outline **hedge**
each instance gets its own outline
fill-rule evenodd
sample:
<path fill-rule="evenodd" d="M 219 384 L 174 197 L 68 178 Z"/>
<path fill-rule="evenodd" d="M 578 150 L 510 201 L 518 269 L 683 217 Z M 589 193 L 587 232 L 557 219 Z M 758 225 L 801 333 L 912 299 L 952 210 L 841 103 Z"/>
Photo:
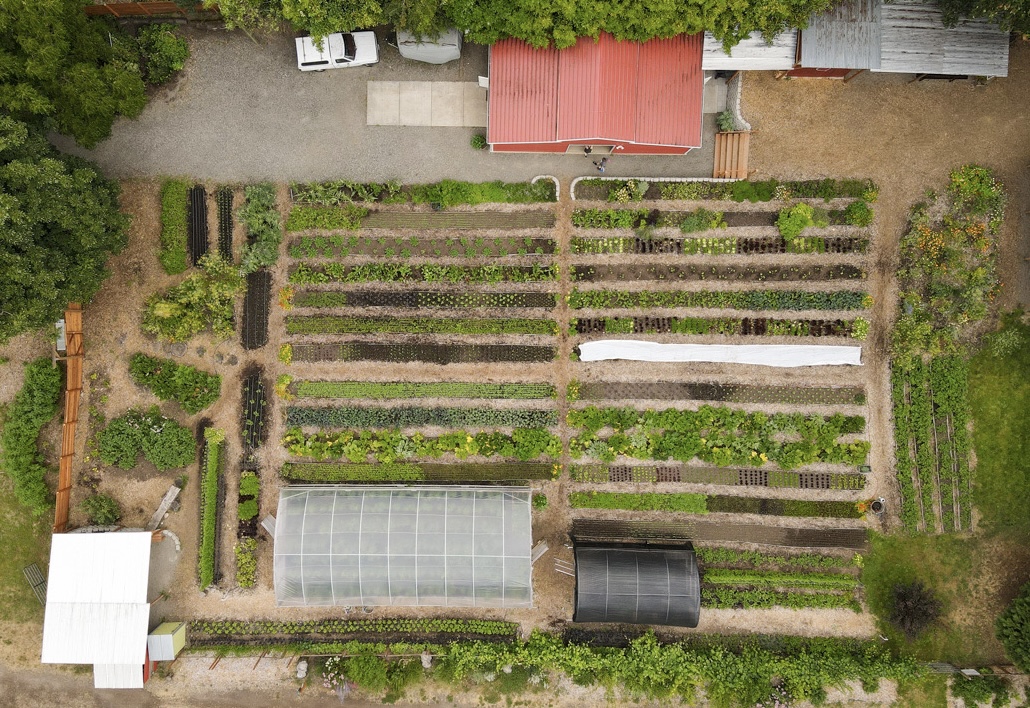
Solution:
<path fill-rule="evenodd" d="M 41 430 L 54 416 L 58 409 L 63 379 L 61 370 L 46 356 L 25 364 L 25 378 L 22 388 L 7 409 L 0 438 L 4 471 L 12 478 L 15 496 L 20 503 L 28 507 L 37 515 L 45 513 L 51 505 L 51 494 L 45 480 L 48 471 L 38 448 L 38 440 Z"/>
<path fill-rule="evenodd" d="M 180 274 L 188 268 L 188 234 L 187 230 L 188 216 L 188 184 L 180 180 L 168 180 L 163 184 L 161 192 L 161 224 L 159 262 L 167 274 Z"/>

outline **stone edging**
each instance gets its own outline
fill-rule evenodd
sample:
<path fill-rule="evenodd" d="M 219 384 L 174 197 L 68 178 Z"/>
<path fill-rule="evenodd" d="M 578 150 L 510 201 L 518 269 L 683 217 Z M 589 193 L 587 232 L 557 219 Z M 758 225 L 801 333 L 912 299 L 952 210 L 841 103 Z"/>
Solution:
<path fill-rule="evenodd" d="M 742 90 L 742 85 L 744 72 L 740 71 L 727 83 L 729 94 L 727 100 L 739 130 L 744 131 L 751 131 L 753 127 L 743 117 L 740 109 L 740 105 Z"/>
<path fill-rule="evenodd" d="M 635 181 L 652 182 L 671 182 L 675 183 L 690 182 L 701 182 L 722 183 L 735 182 L 740 180 L 729 178 L 698 178 L 676 177 L 597 177 L 588 175 L 574 178 L 570 186 L 571 200 L 576 201 L 575 189 L 577 184 L 582 180 L 626 181 L 630 179 Z"/>

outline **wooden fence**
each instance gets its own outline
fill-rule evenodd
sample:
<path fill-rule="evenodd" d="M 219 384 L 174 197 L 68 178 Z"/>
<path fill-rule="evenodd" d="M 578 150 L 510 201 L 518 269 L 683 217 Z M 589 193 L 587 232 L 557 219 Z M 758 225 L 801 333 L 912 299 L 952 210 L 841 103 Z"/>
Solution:
<path fill-rule="evenodd" d="M 119 2 L 89 5 L 85 7 L 85 13 L 89 15 L 121 17 L 142 17 L 166 15 L 176 15 L 183 16 L 187 15 L 187 10 L 174 2 L 164 1 L 156 1 L 154 2 Z M 197 12 L 208 11 L 217 13 L 217 9 L 205 9 L 201 4 L 197 4 L 193 10 Z"/>
<path fill-rule="evenodd" d="M 75 436 L 82 385 L 83 363 L 82 305 L 75 303 L 70 303 L 65 315 L 66 354 L 63 358 L 66 363 L 66 387 L 64 417 L 62 429 L 62 445 L 59 470 L 59 478 L 56 499 L 55 522 L 52 530 L 56 533 L 62 533 L 66 531 L 68 521 L 72 483 L 72 470 L 75 447 Z"/>

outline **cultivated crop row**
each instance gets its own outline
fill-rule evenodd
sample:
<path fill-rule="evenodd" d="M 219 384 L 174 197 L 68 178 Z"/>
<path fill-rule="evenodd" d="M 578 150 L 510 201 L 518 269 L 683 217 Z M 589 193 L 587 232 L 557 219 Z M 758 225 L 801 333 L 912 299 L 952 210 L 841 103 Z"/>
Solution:
<path fill-rule="evenodd" d="M 342 258 L 350 256 L 362 256 L 380 258 L 479 258 L 521 256 L 542 256 L 557 253 L 554 239 L 528 236 L 521 238 L 486 238 L 465 236 L 456 238 L 392 237 L 351 236 L 334 235 L 330 236 L 306 236 L 295 239 L 288 248 L 288 255 L 293 259 Z"/>

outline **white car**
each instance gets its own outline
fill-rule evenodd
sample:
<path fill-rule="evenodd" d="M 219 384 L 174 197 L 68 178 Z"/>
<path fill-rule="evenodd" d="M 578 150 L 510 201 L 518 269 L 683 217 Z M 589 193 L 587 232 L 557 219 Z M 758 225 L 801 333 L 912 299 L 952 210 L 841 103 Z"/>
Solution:
<path fill-rule="evenodd" d="M 323 38 L 321 52 L 311 36 L 296 38 L 298 68 L 302 71 L 322 71 L 328 69 L 370 65 L 379 63 L 379 48 L 374 32 L 363 31 L 350 33 L 334 33 Z"/>

